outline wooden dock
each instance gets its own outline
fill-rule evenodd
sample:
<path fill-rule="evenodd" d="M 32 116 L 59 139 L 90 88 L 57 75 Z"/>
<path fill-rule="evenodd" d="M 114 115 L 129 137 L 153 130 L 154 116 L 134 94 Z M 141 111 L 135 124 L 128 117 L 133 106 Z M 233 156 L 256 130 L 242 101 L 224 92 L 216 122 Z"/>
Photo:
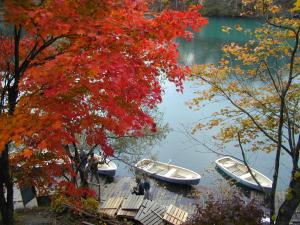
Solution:
<path fill-rule="evenodd" d="M 196 204 L 204 205 L 207 195 L 207 193 L 213 191 L 207 187 L 199 185 L 192 187 L 187 186 L 170 184 L 165 182 L 154 180 L 156 179 L 150 179 L 151 186 L 152 192 L 152 196 L 151 200 L 155 201 L 159 205 L 164 206 L 168 206 L 173 205 L 189 213 L 189 215 L 194 213 L 196 209 Z M 109 198 L 116 197 L 127 197 L 135 185 L 135 181 L 134 177 L 120 177 L 110 178 L 100 177 L 100 190 L 101 204 L 103 205 Z M 266 199 L 261 192 L 254 191 L 247 191 L 246 194 L 243 190 L 242 192 L 246 198 L 250 199 L 254 199 L 263 205 L 266 205 Z M 300 225 L 300 208 L 299 206 L 290 224 L 291 225 Z M 284 192 L 280 192 L 276 194 L 276 209 L 278 209 L 280 205 L 284 200 L 285 194 Z M 98 196 L 99 190 L 97 185 L 90 185 L 95 191 Z M 239 188 L 236 189 L 239 191 Z"/>
<path fill-rule="evenodd" d="M 181 185 L 176 185 L 150 178 L 151 190 L 151 201 L 144 200 L 143 203 L 137 196 L 129 197 L 134 186 L 136 185 L 134 177 L 104 177 L 100 176 L 100 185 L 93 183 L 89 183 L 89 185 L 95 192 L 101 204 L 100 208 L 105 208 L 106 214 L 113 216 L 118 216 L 137 220 L 145 224 L 155 225 L 158 224 L 164 224 L 160 221 L 172 220 L 173 224 L 176 224 L 176 219 L 177 219 L 179 225 L 181 219 L 185 219 L 186 215 L 182 210 L 186 212 L 190 215 L 194 213 L 196 209 L 196 204 L 204 206 L 207 197 L 207 193 L 214 193 L 213 189 L 205 186 L 199 185 L 193 187 Z M 24 200 L 24 196 L 28 198 L 27 194 L 24 192 L 22 197 L 20 190 L 15 188 L 14 204 L 16 208 L 30 207 L 37 206 L 37 202 L 36 198 Z M 242 193 L 247 199 L 254 199 L 262 205 L 266 205 L 266 199 L 262 193 L 256 191 L 246 190 L 233 185 L 234 186 L 226 187 Z M 276 194 L 276 200 L 275 205 L 277 211 L 284 200 L 285 196 L 285 192 L 280 192 Z M 300 205 L 292 218 L 290 225 L 300 225 Z M 170 211 L 174 212 L 171 217 L 167 215 Z M 133 199 L 136 197 L 136 204 L 132 205 Z M 145 208 L 142 212 L 138 208 Z M 148 223 L 150 217 L 152 223 Z M 267 208 L 265 213 L 268 213 Z M 178 218 L 175 218 L 177 214 Z"/>
<path fill-rule="evenodd" d="M 165 182 L 154 180 L 156 179 L 150 179 L 151 187 L 151 200 L 154 200 L 157 204 L 166 206 L 173 205 L 179 207 L 184 210 L 191 214 L 195 212 L 196 208 L 196 203 L 200 203 L 199 199 L 201 195 L 206 193 L 209 191 L 208 188 L 199 185 L 195 187 L 191 187 L 182 185 L 174 185 Z M 135 185 L 135 181 L 134 177 L 118 177 L 112 178 L 100 177 L 100 196 L 101 204 L 104 204 L 109 198 L 116 197 L 126 197 L 130 194 L 132 190 Z M 94 184 L 89 184 L 95 191 L 98 197 L 99 193 L 98 185 Z"/>

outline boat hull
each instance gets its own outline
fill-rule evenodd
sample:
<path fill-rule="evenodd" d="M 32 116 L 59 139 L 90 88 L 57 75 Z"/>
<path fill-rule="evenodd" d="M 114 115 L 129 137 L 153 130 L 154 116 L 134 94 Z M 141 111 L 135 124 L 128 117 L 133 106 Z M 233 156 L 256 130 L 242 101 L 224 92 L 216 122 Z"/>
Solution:
<path fill-rule="evenodd" d="M 173 165 L 163 163 L 155 161 L 151 161 L 154 163 L 160 164 L 163 165 L 167 165 L 171 168 L 178 169 L 191 173 L 195 174 L 196 178 L 189 178 L 182 179 L 184 178 L 179 179 L 179 178 L 177 179 L 173 177 L 169 177 L 162 175 L 158 174 L 160 173 L 155 173 L 142 168 L 138 164 L 144 160 L 140 160 L 135 166 L 137 170 L 137 171 L 145 173 L 154 178 L 165 181 L 171 183 L 185 185 L 195 185 L 199 184 L 201 177 L 200 175 L 193 171 L 180 167 Z"/>
<path fill-rule="evenodd" d="M 255 183 L 249 182 L 246 180 L 242 179 L 238 176 L 237 176 L 231 172 L 221 164 L 218 161 L 222 159 L 222 158 L 215 161 L 217 168 L 221 170 L 223 172 L 228 176 L 234 179 L 235 180 L 239 183 L 249 188 L 254 189 L 259 191 L 263 191 L 259 186 L 259 185 Z M 261 186 L 263 187 L 265 191 L 271 191 L 271 187 L 269 186 Z M 251 167 L 251 171 L 257 173 L 262 174 L 252 168 Z M 235 161 L 241 164 L 241 162 L 234 160 Z"/>
<path fill-rule="evenodd" d="M 148 175 L 154 178 L 165 181 L 170 183 L 186 185 L 198 185 L 200 182 L 200 177 L 199 179 L 187 180 L 181 180 L 173 179 L 157 175 L 157 174 L 150 173 L 141 169 L 138 169 L 139 171 L 147 173 Z"/>
<path fill-rule="evenodd" d="M 116 170 L 104 170 L 98 169 L 98 174 L 100 175 L 111 176 L 115 176 L 116 172 Z"/>
<path fill-rule="evenodd" d="M 106 159 L 105 164 L 98 164 L 98 174 L 100 175 L 111 176 L 115 176 L 117 168 L 117 165 L 112 161 L 108 159 Z M 96 154 L 95 153 L 95 157 L 101 162 L 102 161 L 102 157 Z"/>

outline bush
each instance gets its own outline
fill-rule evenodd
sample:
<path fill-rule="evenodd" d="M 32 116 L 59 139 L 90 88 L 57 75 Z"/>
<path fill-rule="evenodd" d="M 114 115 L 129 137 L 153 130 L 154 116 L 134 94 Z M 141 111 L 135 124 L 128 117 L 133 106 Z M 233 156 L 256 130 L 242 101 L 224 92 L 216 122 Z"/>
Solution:
<path fill-rule="evenodd" d="M 96 214 L 98 210 L 99 203 L 96 199 L 89 197 L 91 198 L 83 199 L 83 207 L 82 207 L 84 211 L 94 214 Z"/>
<path fill-rule="evenodd" d="M 209 195 L 209 197 L 204 207 L 197 206 L 197 210 L 195 214 L 185 225 L 247 225 L 262 225 L 261 219 L 263 216 L 263 211 L 253 200 L 247 203 L 243 200 L 240 195 L 235 193 L 231 195 L 224 198 L 226 199 L 216 199 L 213 195 Z"/>
<path fill-rule="evenodd" d="M 95 192 L 87 188 L 78 188 L 73 184 L 69 182 L 61 182 L 58 186 L 58 187 L 55 194 L 52 199 L 51 206 L 56 213 L 62 213 L 66 208 L 67 207 L 71 207 L 76 211 L 83 210 L 90 213 L 96 213 L 98 208 L 99 204 L 95 198 L 94 199 L 95 193 Z"/>
<path fill-rule="evenodd" d="M 67 198 L 61 195 L 56 195 L 54 196 L 53 196 L 51 204 L 51 208 L 53 209 L 55 213 L 62 213 L 65 209 L 65 208 L 64 204 L 67 203 Z"/>

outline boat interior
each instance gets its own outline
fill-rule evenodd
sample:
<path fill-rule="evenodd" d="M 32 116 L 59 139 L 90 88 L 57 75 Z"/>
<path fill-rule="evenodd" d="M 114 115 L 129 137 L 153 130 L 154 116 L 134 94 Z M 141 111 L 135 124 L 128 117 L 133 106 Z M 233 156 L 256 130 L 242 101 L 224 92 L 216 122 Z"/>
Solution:
<path fill-rule="evenodd" d="M 106 163 L 99 163 L 98 165 L 98 169 L 101 169 L 99 168 L 104 169 L 108 169 L 114 167 L 116 167 L 110 162 L 112 161 L 106 161 Z"/>
<path fill-rule="evenodd" d="M 254 179 L 246 166 L 241 163 L 234 161 L 228 158 L 226 158 L 219 161 L 219 163 L 224 167 L 231 173 L 236 176 L 244 180 L 254 183 L 256 183 Z M 257 180 L 261 185 L 265 186 L 271 183 L 270 182 L 270 181 L 260 174 L 252 170 L 252 173 Z"/>
<path fill-rule="evenodd" d="M 196 175 L 186 170 L 180 168 L 176 168 L 171 165 L 166 164 L 162 164 L 154 162 L 150 160 L 142 160 L 138 165 L 139 168 L 144 170 L 152 174 L 156 174 L 160 176 L 168 177 L 178 179 L 188 179 L 197 178 Z"/>
<path fill-rule="evenodd" d="M 96 155 L 96 153 L 94 157 L 95 157 L 101 162 L 97 164 L 98 169 L 114 169 L 116 167 L 114 163 L 111 161 L 107 159 L 106 160 L 104 164 L 103 160 L 104 161 L 102 157 L 103 156 Z"/>

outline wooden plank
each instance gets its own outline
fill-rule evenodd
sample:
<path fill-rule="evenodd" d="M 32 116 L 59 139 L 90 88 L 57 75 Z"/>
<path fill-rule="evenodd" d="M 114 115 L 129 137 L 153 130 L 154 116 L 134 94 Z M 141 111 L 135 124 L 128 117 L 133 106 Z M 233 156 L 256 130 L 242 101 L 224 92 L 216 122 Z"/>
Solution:
<path fill-rule="evenodd" d="M 179 209 L 176 216 L 178 219 L 178 224 L 181 224 L 183 222 L 182 217 L 183 219 L 184 211 L 180 209 Z"/>
<path fill-rule="evenodd" d="M 136 210 L 124 210 L 121 208 L 120 208 L 117 213 L 118 218 L 119 217 L 132 218 L 134 218 L 135 217 L 138 211 Z"/>
<path fill-rule="evenodd" d="M 127 199 L 126 197 L 121 207 L 123 209 L 125 209 L 129 207 L 129 202 L 131 199 L 131 195 L 129 195 L 128 197 L 127 195 Z"/>
<path fill-rule="evenodd" d="M 182 218 L 183 223 L 184 222 L 187 221 L 188 217 L 188 213 L 185 213 L 183 217 Z"/>
<path fill-rule="evenodd" d="M 169 214 L 169 218 L 171 223 L 176 224 L 175 221 L 176 223 L 176 217 L 173 217 L 173 215 L 175 211 L 175 207 L 172 205 L 171 204 L 171 209 Z"/>
<path fill-rule="evenodd" d="M 180 221 L 181 221 L 181 219 L 184 213 L 183 210 L 182 210 L 178 208 L 176 209 L 178 209 L 176 214 L 176 218 Z"/>
<path fill-rule="evenodd" d="M 156 216 L 157 217 L 153 216 L 151 223 L 148 224 L 153 225 L 159 223 L 163 221 L 163 216 L 162 218 L 163 213 L 163 211 L 160 215 L 158 207 L 154 207 L 152 212 L 156 215 Z"/>
<path fill-rule="evenodd" d="M 153 208 L 149 210 L 153 211 L 151 212 L 155 214 L 155 216 L 153 216 L 154 220 L 153 218 L 152 223 L 151 225 L 163 224 L 164 223 L 163 218 L 163 217 L 165 210 L 164 208 L 156 204 L 155 204 L 151 207 Z"/>
<path fill-rule="evenodd" d="M 183 210 L 179 209 L 177 213 L 177 217 L 181 222 L 183 218 L 185 213 L 184 212 Z"/>
<path fill-rule="evenodd" d="M 111 199 L 107 199 L 109 200 L 105 203 L 104 208 L 112 208 L 112 198 L 109 198 Z"/>
<path fill-rule="evenodd" d="M 140 221 L 145 220 L 148 214 L 151 207 L 153 206 L 154 202 L 150 201 L 147 200 L 143 208 L 141 206 L 141 212 L 143 212 L 139 215 L 138 220 Z"/>
<path fill-rule="evenodd" d="M 165 210 L 162 206 L 159 205 L 152 201 L 148 200 L 144 200 L 142 205 L 140 209 L 135 218 L 135 219 L 145 225 L 160 225 L 164 224 L 163 217 Z"/>
<path fill-rule="evenodd" d="M 116 198 L 110 198 L 106 204 L 107 205 L 103 208 L 115 208 L 114 204 L 116 200 Z"/>
<path fill-rule="evenodd" d="M 180 209 L 176 207 L 174 207 L 174 213 L 173 214 L 174 218 L 177 218 L 173 220 L 177 221 L 175 222 L 178 223 L 180 222 L 179 217 Z"/>
<path fill-rule="evenodd" d="M 122 209 L 128 209 L 129 208 L 130 210 L 130 202 L 132 201 L 132 197 L 134 196 L 131 195 L 127 196 L 127 197 L 124 201 L 122 205 Z"/>
<path fill-rule="evenodd" d="M 122 197 L 115 197 L 108 199 L 108 200 L 105 204 L 103 208 L 100 209 L 100 212 L 105 213 L 106 215 L 114 217 L 115 216 L 117 212 L 120 207 L 121 203 L 122 203 L 124 198 Z"/>
<path fill-rule="evenodd" d="M 135 196 L 131 196 L 131 197 L 128 202 L 128 208 L 130 209 L 134 209 L 135 208 L 135 204 L 137 201 L 137 197 Z"/>
<path fill-rule="evenodd" d="M 171 186 L 167 184 L 160 184 L 160 182 L 151 179 L 151 183 L 152 195 L 153 199 L 155 199 L 158 204 L 165 205 L 173 204 L 174 205 L 180 206 L 180 208 L 185 207 L 184 209 L 190 213 L 195 211 L 194 208 L 196 207 L 190 207 L 189 203 L 194 201 L 194 196 L 189 197 L 185 197 L 187 192 L 191 190 L 182 190 L 177 189 L 170 191 L 171 190 L 167 187 Z M 115 177 L 113 181 L 111 178 L 101 177 L 100 181 L 101 187 L 101 203 L 103 203 L 101 206 L 111 197 L 126 197 L 129 193 L 132 187 L 136 185 L 134 177 Z M 96 185 L 91 185 L 94 190 L 95 188 L 96 194 L 98 191 Z M 203 187 L 199 187 L 200 191 L 206 192 L 206 190 L 203 190 Z"/>
<path fill-rule="evenodd" d="M 181 224 L 186 221 L 188 214 L 188 213 L 179 208 L 175 207 L 174 205 L 170 205 L 167 210 L 163 218 L 163 219 L 172 224 L 177 225 Z"/>
<path fill-rule="evenodd" d="M 140 218 L 142 216 L 144 208 L 145 208 L 148 200 L 145 200 L 142 205 L 137 214 L 135 217 L 135 219 Z"/>
<path fill-rule="evenodd" d="M 116 198 L 114 202 L 113 203 L 113 207 L 115 208 L 119 208 L 119 207 L 121 203 L 121 198 Z"/>
<path fill-rule="evenodd" d="M 137 215 L 140 208 L 143 202 L 143 196 L 131 195 L 129 195 L 124 201 L 121 207 L 117 213 L 117 216 L 122 217 L 130 218 L 134 218 Z"/>
<path fill-rule="evenodd" d="M 144 197 L 145 196 L 139 195 L 129 195 L 124 201 L 122 205 L 122 209 L 133 210 L 137 210 L 141 207 Z"/>
<path fill-rule="evenodd" d="M 142 204 L 144 199 L 144 196 L 140 197 L 142 198 L 138 198 L 136 205 L 136 207 L 137 205 L 139 209 Z"/>
<path fill-rule="evenodd" d="M 149 216 L 140 222 L 145 225 L 155 225 L 162 224 L 164 223 L 162 219 L 156 215 L 154 214 L 148 214 Z"/>

